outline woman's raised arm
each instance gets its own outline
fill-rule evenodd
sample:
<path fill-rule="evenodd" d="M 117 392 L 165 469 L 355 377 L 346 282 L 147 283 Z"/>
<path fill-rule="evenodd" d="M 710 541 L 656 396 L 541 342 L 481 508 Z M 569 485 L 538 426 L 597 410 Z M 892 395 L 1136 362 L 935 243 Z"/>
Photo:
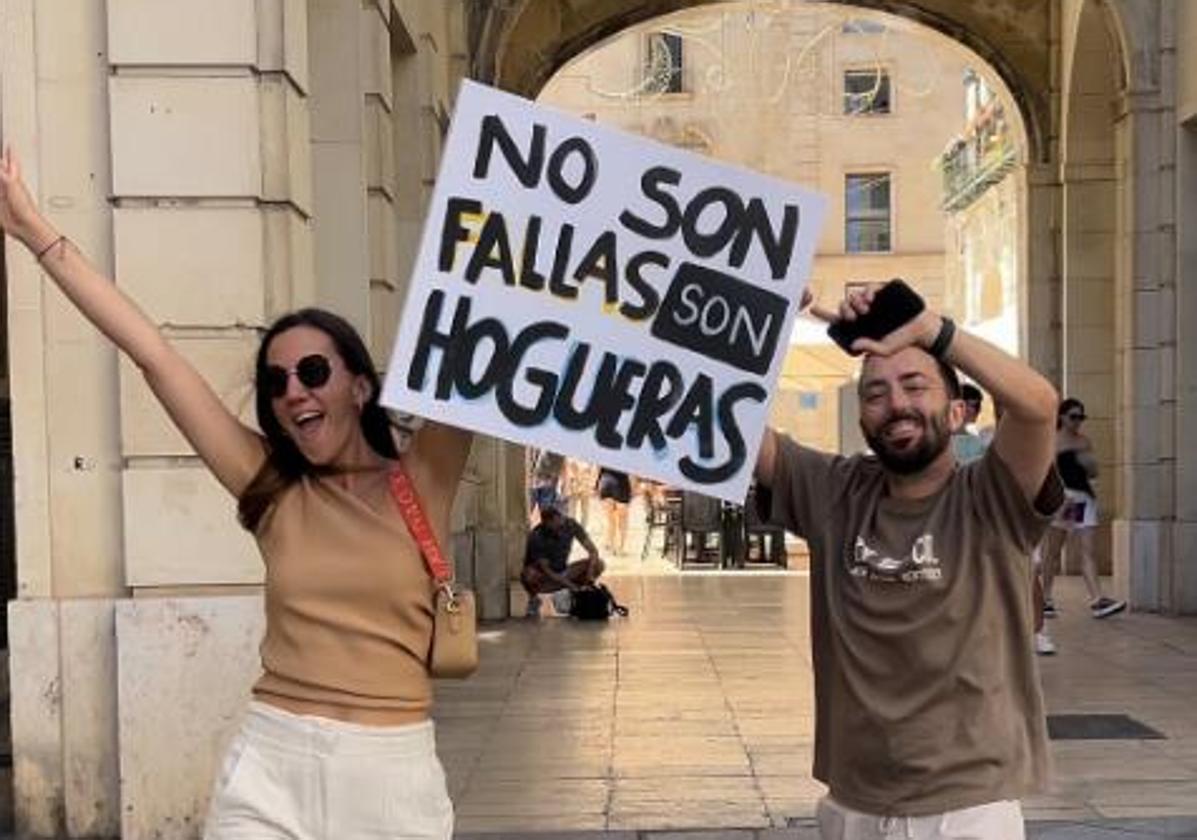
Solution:
<path fill-rule="evenodd" d="M 238 421 L 196 370 L 179 354 L 144 313 L 111 280 L 102 274 L 39 213 L 20 175 L 18 161 L 7 147 L 0 162 L 0 225 L 6 233 L 19 239 L 36 257 L 43 268 L 83 315 L 133 360 L 172 419 L 222 485 L 238 498 L 263 463 L 266 451 L 258 434 Z"/>

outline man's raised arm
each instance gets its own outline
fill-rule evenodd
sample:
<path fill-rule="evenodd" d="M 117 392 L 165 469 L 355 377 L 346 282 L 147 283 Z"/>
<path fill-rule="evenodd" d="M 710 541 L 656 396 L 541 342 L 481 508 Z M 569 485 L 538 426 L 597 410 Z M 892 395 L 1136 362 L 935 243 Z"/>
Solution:
<path fill-rule="evenodd" d="M 766 427 L 761 442 L 754 471 L 754 477 L 759 484 L 766 487 L 772 487 L 778 448 L 777 437 L 777 432 L 770 427 Z"/>
<path fill-rule="evenodd" d="M 930 352 L 939 344 L 943 361 L 957 368 L 989 392 L 1004 409 L 992 446 L 1016 479 L 1025 496 L 1032 502 L 1036 499 L 1055 457 L 1055 423 L 1059 396 L 1051 383 L 1027 364 L 985 340 L 957 329 L 938 314 L 925 309 L 919 315 L 881 340 L 859 339 L 852 345 L 854 350 L 888 356 L 914 344 Z M 840 306 L 840 317 L 852 318 L 868 312 L 876 287 L 863 292 L 854 293 Z"/>

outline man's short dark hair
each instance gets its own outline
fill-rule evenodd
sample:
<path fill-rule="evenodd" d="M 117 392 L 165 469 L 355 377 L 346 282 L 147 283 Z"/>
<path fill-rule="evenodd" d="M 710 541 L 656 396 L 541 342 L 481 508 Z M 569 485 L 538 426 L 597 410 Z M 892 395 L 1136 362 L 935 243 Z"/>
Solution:
<path fill-rule="evenodd" d="M 976 403 L 979 407 L 983 402 L 983 393 L 979 388 L 971 383 L 965 383 L 960 386 L 960 398 L 967 403 Z"/>
<path fill-rule="evenodd" d="M 941 359 L 936 359 L 936 363 L 943 381 L 946 393 L 949 399 L 960 399 L 962 396 L 962 387 L 956 370 Z"/>

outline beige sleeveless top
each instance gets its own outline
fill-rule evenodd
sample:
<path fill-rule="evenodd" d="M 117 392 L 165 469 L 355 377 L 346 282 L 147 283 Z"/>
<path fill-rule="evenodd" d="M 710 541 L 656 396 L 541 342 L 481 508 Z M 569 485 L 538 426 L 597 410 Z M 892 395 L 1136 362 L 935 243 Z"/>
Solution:
<path fill-rule="evenodd" d="M 307 704 L 333 705 L 379 717 L 426 712 L 431 704 L 431 687 L 425 664 L 431 641 L 433 609 L 433 586 L 419 551 L 397 509 L 393 516 L 385 516 L 329 479 L 305 477 L 282 492 L 260 525 L 256 536 L 266 569 L 265 598 L 266 628 L 260 651 L 264 673 L 253 688 L 256 699 L 279 698 L 292 706 Z"/>

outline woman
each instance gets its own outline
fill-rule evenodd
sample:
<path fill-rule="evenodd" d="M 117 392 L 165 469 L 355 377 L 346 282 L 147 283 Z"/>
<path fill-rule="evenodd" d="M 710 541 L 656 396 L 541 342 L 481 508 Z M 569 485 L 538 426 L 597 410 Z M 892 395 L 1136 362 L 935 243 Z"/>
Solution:
<path fill-rule="evenodd" d="M 1100 589 L 1094 543 L 1097 524 L 1097 502 L 1091 481 L 1097 477 L 1098 469 L 1091 442 L 1080 430 L 1086 418 L 1084 404 L 1074 398 L 1066 398 L 1058 408 L 1056 444 L 1056 465 L 1065 486 L 1065 504 L 1055 518 L 1044 542 L 1043 563 L 1044 616 L 1054 617 L 1057 613 L 1053 598 L 1053 586 L 1064 544 L 1071 537 L 1073 545 L 1079 548 L 1082 576 L 1089 595 L 1091 615 L 1095 618 L 1104 618 L 1124 610 L 1126 602 L 1105 597 Z"/>
<path fill-rule="evenodd" d="M 623 555 L 625 549 L 628 515 L 628 508 L 632 495 L 631 481 L 627 473 L 602 467 L 598 471 L 597 486 L 598 495 L 604 507 L 606 520 L 605 547 L 609 551 Z"/>
<path fill-rule="evenodd" d="M 402 837 L 448 840 L 454 821 L 429 717 L 431 694 L 426 662 L 431 638 L 434 590 L 422 558 L 390 494 L 388 477 L 402 462 L 442 543 L 447 535 L 450 508 L 469 450 L 468 434 L 432 424 L 422 427 L 400 459 L 385 410 L 378 404 L 379 381 L 365 346 L 350 324 L 326 311 L 307 309 L 282 317 L 266 332 L 256 356 L 255 379 L 258 432 L 242 425 L 144 314 L 40 215 L 21 179 L 16 159 L 6 149 L 0 164 L 0 227 L 24 243 L 76 307 L 140 367 L 152 390 L 213 475 L 238 501 L 239 520 L 255 536 L 266 566 L 263 671 L 243 726 L 229 747 L 211 805 L 204 838 Z"/>

